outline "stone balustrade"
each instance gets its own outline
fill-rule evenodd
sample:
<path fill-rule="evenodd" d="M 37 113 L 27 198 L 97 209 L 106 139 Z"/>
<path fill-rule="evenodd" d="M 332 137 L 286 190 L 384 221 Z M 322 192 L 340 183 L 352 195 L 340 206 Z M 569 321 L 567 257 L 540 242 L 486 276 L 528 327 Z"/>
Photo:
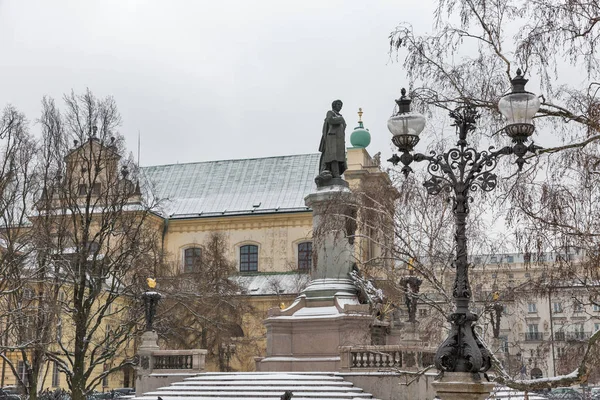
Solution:
<path fill-rule="evenodd" d="M 156 350 L 152 351 L 152 356 L 153 360 L 152 365 L 152 373 L 171 371 L 177 371 L 190 372 L 195 371 L 200 372 L 205 369 L 205 358 L 208 350 L 200 349 L 192 349 L 190 350 Z"/>
<path fill-rule="evenodd" d="M 145 393 L 181 380 L 186 377 L 194 376 L 205 371 L 205 361 L 207 350 L 203 349 L 179 350 L 160 350 L 156 344 L 157 337 L 155 332 L 145 332 L 147 339 L 143 344 L 138 351 L 140 362 L 137 370 L 136 391 L 136 395 L 140 396 Z"/>
<path fill-rule="evenodd" d="M 435 349 L 425 349 L 418 347 L 399 345 L 379 345 L 375 346 L 340 346 L 341 371 L 363 370 L 370 370 L 377 371 L 387 369 L 401 369 L 408 370 L 412 369 L 416 370 L 433 364 L 433 360 L 435 353 Z"/>

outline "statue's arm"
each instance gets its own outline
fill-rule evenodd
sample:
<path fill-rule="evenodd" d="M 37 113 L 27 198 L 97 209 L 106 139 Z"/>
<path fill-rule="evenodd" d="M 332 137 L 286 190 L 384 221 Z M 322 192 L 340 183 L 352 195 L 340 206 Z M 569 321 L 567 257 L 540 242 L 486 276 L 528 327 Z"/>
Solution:
<path fill-rule="evenodd" d="M 343 116 L 337 116 L 331 111 L 330 110 L 327 114 L 327 118 L 326 118 L 330 125 L 339 125 L 345 123 Z"/>

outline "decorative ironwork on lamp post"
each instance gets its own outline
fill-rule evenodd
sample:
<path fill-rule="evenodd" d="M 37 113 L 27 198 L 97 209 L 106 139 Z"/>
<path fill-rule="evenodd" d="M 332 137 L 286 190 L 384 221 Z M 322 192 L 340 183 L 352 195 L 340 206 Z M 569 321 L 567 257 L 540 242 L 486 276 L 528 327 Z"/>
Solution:
<path fill-rule="evenodd" d="M 512 92 L 504 96 L 498 103 L 499 110 L 507 119 L 509 123 L 504 130 L 513 143 L 496 151 L 492 146 L 488 150 L 480 151 L 470 146 L 467 140 L 468 134 L 475 130 L 477 120 L 479 116 L 476 110 L 470 107 L 460 107 L 450 113 L 459 138 L 456 146 L 440 154 L 433 152 L 428 155 L 413 152 L 425 125 L 425 118 L 421 115 L 410 111 L 410 100 L 403 88 L 401 98 L 396 101 L 399 112 L 388 120 L 388 128 L 393 135 L 392 140 L 401 153 L 399 157 L 396 153 L 388 160 L 395 165 L 403 163 L 402 172 L 407 176 L 412 170 L 410 166 L 413 162 L 427 162 L 427 171 L 432 176 L 423 183 L 429 194 L 436 195 L 445 192 L 449 194 L 452 202 L 455 225 L 456 256 L 453 265 L 457 269 L 452 293 L 455 304 L 455 310 L 448 318 L 451 326 L 449 335 L 438 349 L 434 360 L 437 368 L 443 372 L 483 372 L 491 368 L 491 357 L 474 330 L 474 325 L 479 317 L 468 309 L 473 294 L 469 283 L 467 254 L 466 220 L 469 213 L 469 203 L 472 199 L 470 192 L 478 190 L 493 191 L 497 184 L 497 175 L 493 172 L 497 165 L 498 159 L 507 155 L 517 155 L 516 163 L 520 172 L 525 162 L 524 156 L 528 153 L 535 153 L 539 148 L 532 143 L 526 144 L 535 129 L 532 120 L 541 105 L 536 95 L 525 91 L 526 80 L 519 69 L 517 75 L 512 81 Z"/>

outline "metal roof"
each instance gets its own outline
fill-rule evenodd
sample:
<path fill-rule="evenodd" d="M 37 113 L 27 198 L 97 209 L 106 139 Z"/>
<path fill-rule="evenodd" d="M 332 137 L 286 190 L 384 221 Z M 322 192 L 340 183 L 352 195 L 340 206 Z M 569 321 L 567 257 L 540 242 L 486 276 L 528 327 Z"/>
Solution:
<path fill-rule="evenodd" d="M 153 195 L 161 201 L 162 215 L 172 218 L 194 218 L 212 216 L 305 211 L 304 197 L 316 189 L 314 179 L 318 174 L 320 153 L 234 160 L 223 160 L 193 163 L 152 166 L 141 168 L 143 176 L 149 185 Z"/>

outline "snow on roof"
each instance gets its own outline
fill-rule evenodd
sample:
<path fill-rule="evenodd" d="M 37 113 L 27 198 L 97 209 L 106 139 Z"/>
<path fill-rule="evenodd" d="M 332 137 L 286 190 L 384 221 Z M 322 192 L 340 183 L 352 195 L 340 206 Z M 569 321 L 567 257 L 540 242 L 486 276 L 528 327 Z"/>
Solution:
<path fill-rule="evenodd" d="M 252 296 L 267 295 L 296 295 L 300 293 L 303 288 L 307 285 L 310 279 L 310 275 L 303 273 L 264 273 L 253 275 L 238 275 L 230 278 L 242 287 L 243 294 Z"/>
<path fill-rule="evenodd" d="M 303 198 L 316 189 L 314 179 L 318 174 L 320 153 L 234 160 L 223 160 L 204 162 L 141 167 L 142 174 L 152 188 L 153 193 L 156 198 L 163 200 L 163 214 L 172 218 L 182 218 L 274 212 L 290 212 L 307 210 Z"/>

